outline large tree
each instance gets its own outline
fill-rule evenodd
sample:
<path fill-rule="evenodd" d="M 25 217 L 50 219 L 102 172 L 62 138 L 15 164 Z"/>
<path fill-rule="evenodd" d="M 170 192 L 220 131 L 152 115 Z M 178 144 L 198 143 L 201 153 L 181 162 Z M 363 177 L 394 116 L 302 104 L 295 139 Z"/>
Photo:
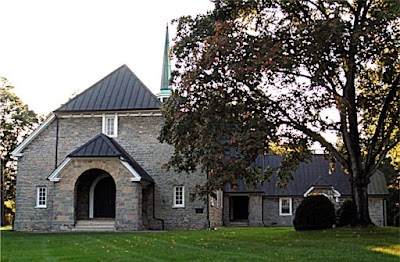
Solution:
<path fill-rule="evenodd" d="M 13 87 L 7 79 L 0 76 L 0 157 L 1 161 L 0 165 L 1 175 L 1 224 L 4 225 L 4 200 L 9 201 L 15 201 L 15 195 L 16 169 L 15 162 L 12 158 L 11 153 L 24 138 L 31 132 L 38 122 L 37 115 L 31 110 L 29 110 L 27 105 L 23 104 L 19 97 L 12 92 Z"/>
<path fill-rule="evenodd" d="M 251 186 L 267 178 L 270 172 L 260 172 L 253 163 L 259 154 L 278 153 L 283 155 L 282 165 L 278 171 L 282 186 L 286 184 L 300 161 L 307 159 L 311 145 L 316 142 L 324 147 L 332 162 L 339 161 L 348 174 L 358 218 L 358 225 L 371 224 L 368 207 L 367 187 L 370 179 L 388 153 L 400 140 L 399 126 L 400 18 L 400 8 L 397 1 L 369 0 L 330 1 L 308 0 L 299 1 L 269 0 L 215 0 L 215 9 L 204 15 L 179 18 L 176 42 L 173 51 L 176 61 L 176 69 L 173 75 L 175 91 L 164 107 L 165 123 L 160 136 L 160 141 L 174 145 L 175 151 L 168 165 L 179 171 L 192 172 L 199 168 L 208 174 L 208 182 L 197 187 L 199 193 L 209 193 L 236 179 L 243 179 Z M 339 138 L 339 145 L 329 138 L 329 134 Z"/>

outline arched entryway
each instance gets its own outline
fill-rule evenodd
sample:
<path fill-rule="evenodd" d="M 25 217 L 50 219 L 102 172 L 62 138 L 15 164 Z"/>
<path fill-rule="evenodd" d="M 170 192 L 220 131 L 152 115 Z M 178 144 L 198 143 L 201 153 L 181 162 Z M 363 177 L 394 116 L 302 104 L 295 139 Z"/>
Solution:
<path fill-rule="evenodd" d="M 89 203 L 89 218 L 115 218 L 115 195 L 116 191 L 114 179 L 110 175 L 104 174 L 97 179 L 93 182 L 90 190 Z"/>
<path fill-rule="evenodd" d="M 75 210 L 76 220 L 83 220 L 101 218 L 115 218 L 115 209 L 116 189 L 115 182 L 111 175 L 105 171 L 100 169 L 91 169 L 84 172 L 77 180 L 75 188 Z"/>

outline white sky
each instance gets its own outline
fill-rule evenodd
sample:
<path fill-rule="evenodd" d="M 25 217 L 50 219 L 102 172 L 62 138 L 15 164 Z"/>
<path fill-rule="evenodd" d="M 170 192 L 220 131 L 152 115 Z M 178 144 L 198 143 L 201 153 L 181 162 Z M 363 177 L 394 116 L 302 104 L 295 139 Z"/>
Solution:
<path fill-rule="evenodd" d="M 2 0 L 0 6 L 0 75 L 7 78 L 15 87 L 14 92 L 36 113 L 46 115 L 67 101 L 74 93 L 81 92 L 123 64 L 127 66 L 156 94 L 160 88 L 162 61 L 166 24 L 175 18 L 185 15 L 195 15 L 212 9 L 213 4 L 208 0 L 83 0 Z M 175 27 L 170 25 L 170 45 L 175 34 Z"/>

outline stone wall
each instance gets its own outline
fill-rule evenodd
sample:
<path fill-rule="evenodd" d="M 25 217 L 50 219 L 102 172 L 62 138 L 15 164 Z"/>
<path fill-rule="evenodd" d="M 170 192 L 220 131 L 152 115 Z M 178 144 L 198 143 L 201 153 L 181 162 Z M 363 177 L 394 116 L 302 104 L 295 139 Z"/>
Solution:
<path fill-rule="evenodd" d="M 205 183 L 206 175 L 199 172 L 193 174 L 177 173 L 172 170 L 168 171 L 163 167 L 174 150 L 171 146 L 159 143 L 158 138 L 163 122 L 162 116 L 139 117 L 135 116 L 120 116 L 118 120 L 118 137 L 114 139 L 128 152 L 155 181 L 155 185 L 146 187 L 139 183 L 135 183 L 127 180 L 122 184 L 118 184 L 117 197 L 116 225 L 118 230 L 159 229 L 164 225 L 164 229 L 197 229 L 222 226 L 222 216 L 224 225 L 229 225 L 229 196 L 224 196 L 223 206 L 217 207 L 198 199 L 190 202 L 190 193 L 196 185 Z M 123 181 L 121 177 L 103 163 L 98 162 L 96 166 L 81 162 L 70 163 L 70 168 L 74 167 L 75 171 L 70 170 L 60 182 L 54 183 L 47 179 L 57 166 L 63 162 L 67 155 L 102 132 L 102 117 L 91 117 L 75 116 L 57 119 L 44 130 L 27 146 L 18 162 L 16 209 L 15 229 L 23 231 L 43 231 L 68 229 L 74 225 L 76 218 L 74 207 L 75 195 L 74 186 L 79 176 L 89 168 L 95 168 L 104 167 L 113 177 L 115 181 Z M 298 197 L 293 199 L 293 214 L 289 216 L 279 216 L 279 198 L 262 197 L 256 194 L 249 194 L 249 224 L 255 226 L 291 226 L 295 212 L 302 199 Z M 371 197 L 370 202 L 371 217 L 374 223 L 382 226 L 385 222 L 382 204 L 384 199 Z M 179 185 L 184 186 L 185 207 L 173 208 L 173 187 Z M 47 208 L 36 208 L 36 189 L 40 186 L 47 187 Z M 120 164 L 115 164 L 115 170 L 123 170 Z M 128 178 L 130 174 L 125 174 L 124 179 Z M 68 184 L 65 189 L 63 184 Z"/>
<path fill-rule="evenodd" d="M 280 215 L 279 210 L 279 197 L 269 197 L 263 199 L 263 221 L 265 226 L 293 226 L 293 221 L 297 207 L 299 206 L 303 198 L 298 197 L 292 198 L 292 215 Z"/>
<path fill-rule="evenodd" d="M 386 203 L 383 197 L 371 197 L 370 195 L 369 200 L 369 209 L 370 217 L 373 223 L 378 226 L 383 226 L 387 225 L 386 216 L 385 214 L 386 210 Z"/>
<path fill-rule="evenodd" d="M 222 227 L 223 225 L 223 205 L 224 207 L 223 198 L 223 193 L 221 190 L 217 190 L 219 191 L 215 192 L 215 197 L 209 196 L 209 218 L 210 228 L 215 228 Z"/>
<path fill-rule="evenodd" d="M 260 193 L 253 193 L 249 194 L 249 226 L 261 226 L 263 225 L 262 216 L 262 194 Z"/>
<path fill-rule="evenodd" d="M 51 230 L 52 224 L 52 211 L 53 183 L 47 180 L 47 176 L 55 169 L 56 159 L 55 161 L 56 138 L 56 125 L 54 121 L 46 130 L 36 137 L 25 150 L 23 157 L 19 158 L 17 167 L 16 196 L 16 215 L 14 225 L 14 229 L 20 231 L 47 231 Z M 38 186 L 43 186 L 47 188 L 47 208 L 36 208 L 36 191 Z"/>
<path fill-rule="evenodd" d="M 159 143 L 158 138 L 163 121 L 161 116 L 140 117 L 136 116 L 119 116 L 118 121 L 118 135 L 115 139 L 138 163 L 155 181 L 154 196 L 152 195 L 153 189 L 142 189 L 140 184 L 129 182 L 130 189 L 136 192 L 133 198 L 132 192 L 125 192 L 117 189 L 117 201 L 121 210 L 135 209 L 137 216 L 145 216 L 138 225 L 131 215 L 126 215 L 124 210 L 121 214 L 120 221 L 116 225 L 118 230 L 137 230 L 141 228 L 151 228 L 160 229 L 163 222 L 166 229 L 196 229 L 208 227 L 207 212 L 207 204 L 201 200 L 190 201 L 190 193 L 194 186 L 206 182 L 206 175 L 199 172 L 192 174 L 176 173 L 172 171 L 166 171 L 163 167 L 168 161 L 173 149 L 171 146 Z M 79 174 L 74 174 L 74 178 L 66 179 L 56 183 L 48 181 L 47 177 L 54 171 L 56 165 L 60 165 L 69 154 L 102 132 L 102 117 L 90 117 L 76 116 L 57 119 L 52 123 L 34 140 L 25 148 L 23 157 L 18 160 L 17 197 L 16 205 L 17 211 L 15 226 L 16 230 L 33 231 L 31 230 L 47 231 L 51 229 L 58 230 L 62 225 L 64 229 L 73 226 L 75 220 L 73 207 L 74 195 L 73 187 Z M 36 186 L 46 186 L 48 190 L 47 208 L 35 209 Z M 173 208 L 173 187 L 182 184 L 185 188 L 185 206 L 181 208 Z M 66 201 L 73 203 L 60 207 L 59 199 L 54 199 L 55 206 L 52 206 L 54 195 L 60 194 L 61 183 L 68 183 L 70 192 L 62 191 Z M 84 172 L 86 167 L 74 167 Z M 143 198 L 142 193 L 149 194 Z M 154 213 L 153 210 L 153 196 L 154 198 Z M 139 202 L 144 204 L 140 208 Z M 58 123 L 58 136 L 57 133 L 57 121 Z"/>
<path fill-rule="evenodd" d="M 79 177 L 86 171 L 92 169 L 100 169 L 106 171 L 114 179 L 116 187 L 116 212 L 115 223 L 117 231 L 127 231 L 143 229 L 142 220 L 142 198 L 141 194 L 142 190 L 142 185 L 138 182 L 134 182 L 130 181 L 131 175 L 121 163 L 116 159 L 108 159 L 106 160 L 72 160 L 70 164 L 64 169 L 60 175 L 60 181 L 55 183 L 53 219 L 53 230 L 57 231 L 60 230 L 72 229 L 76 222 L 75 211 L 76 192 L 75 184 Z"/>
<path fill-rule="evenodd" d="M 293 219 L 294 219 L 297 207 L 298 207 L 303 199 L 302 197 L 296 197 L 292 198 L 292 215 L 286 216 L 288 215 L 283 216 L 279 215 L 279 197 L 274 198 L 268 197 L 263 198 L 263 220 L 265 226 L 293 226 Z M 376 197 L 372 196 L 374 197 L 369 197 L 369 204 L 370 216 L 373 223 L 378 226 L 382 226 L 386 225 L 384 211 L 384 201 L 383 197 Z M 344 201 L 350 199 L 350 197 L 341 197 L 339 203 L 333 203 L 336 211 Z"/>

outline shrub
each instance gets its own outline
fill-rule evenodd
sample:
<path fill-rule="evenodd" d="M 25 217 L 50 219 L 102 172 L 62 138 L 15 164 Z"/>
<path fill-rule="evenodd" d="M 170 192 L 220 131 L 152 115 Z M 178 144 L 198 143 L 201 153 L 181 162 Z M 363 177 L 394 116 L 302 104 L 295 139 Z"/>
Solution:
<path fill-rule="evenodd" d="M 354 205 L 352 200 L 348 200 L 344 201 L 339 209 L 338 208 L 337 215 L 338 219 L 337 224 L 338 227 L 349 226 L 347 225 L 354 226 L 355 224 L 356 218 L 356 214 Z"/>
<path fill-rule="evenodd" d="M 324 196 L 320 195 L 315 196 L 310 196 L 305 198 L 301 203 L 297 209 L 293 223 L 296 230 L 316 230 L 330 228 L 334 225 L 335 221 L 335 212 L 334 207 L 330 200 Z"/>

